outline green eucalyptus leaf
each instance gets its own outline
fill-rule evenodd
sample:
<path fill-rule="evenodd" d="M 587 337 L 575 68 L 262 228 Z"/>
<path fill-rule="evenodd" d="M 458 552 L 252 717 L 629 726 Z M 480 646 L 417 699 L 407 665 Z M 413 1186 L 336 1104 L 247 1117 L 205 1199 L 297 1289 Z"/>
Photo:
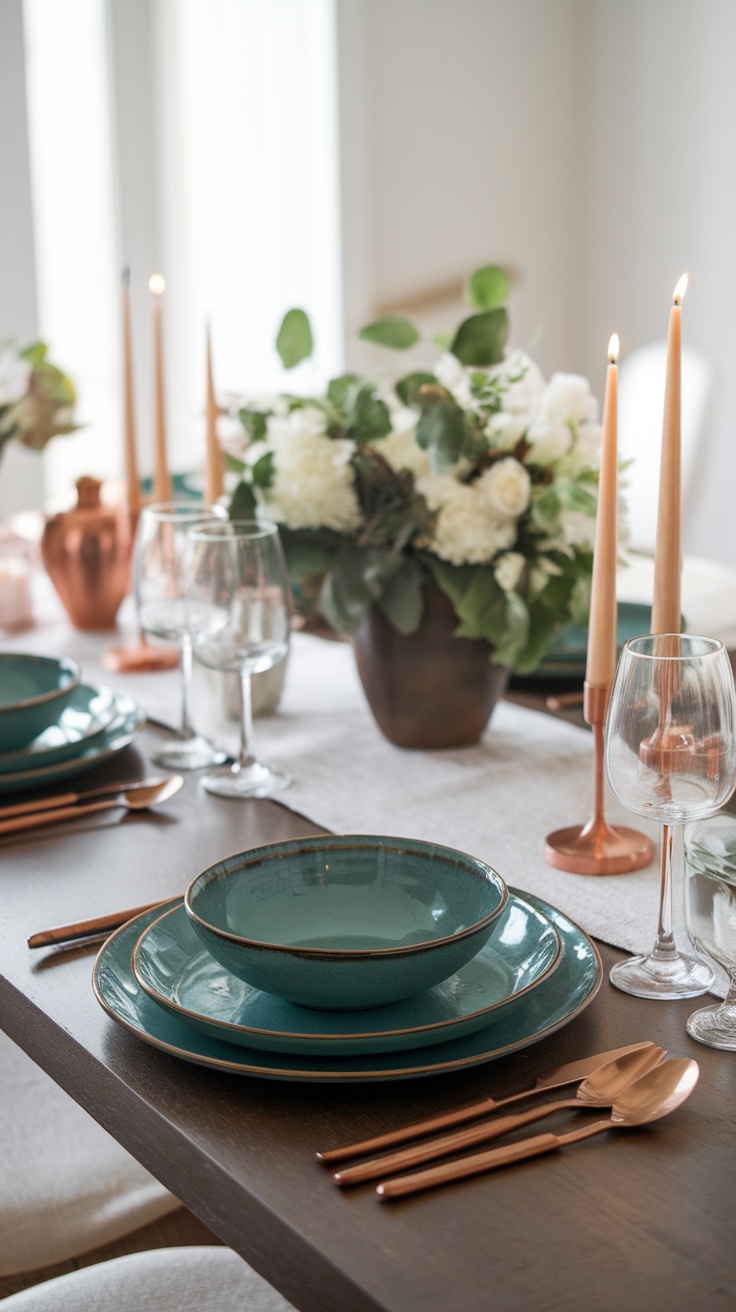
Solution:
<path fill-rule="evenodd" d="M 450 331 L 438 331 L 431 336 L 431 341 L 443 351 L 447 351 L 450 349 L 454 334 Z"/>
<path fill-rule="evenodd" d="M 437 379 L 434 374 L 421 371 L 416 371 L 399 380 L 395 385 L 395 390 L 403 403 L 407 405 L 416 404 L 419 390 L 423 385 L 437 385 Z"/>
<path fill-rule="evenodd" d="M 356 374 L 346 374 L 333 379 L 329 382 L 327 390 L 328 399 L 336 409 L 342 413 L 346 408 L 350 392 L 360 380 Z"/>
<path fill-rule="evenodd" d="M 375 385 L 369 382 L 355 384 L 348 394 L 346 405 L 346 420 L 347 434 L 359 445 L 370 442 L 386 435 L 391 431 L 391 419 L 386 405 L 375 393 Z"/>
<path fill-rule="evenodd" d="M 256 499 L 251 485 L 241 480 L 236 487 L 232 496 L 228 513 L 230 519 L 234 521 L 252 519 L 256 512 Z"/>
<path fill-rule="evenodd" d="M 265 438 L 267 430 L 267 417 L 265 413 L 248 407 L 242 407 L 238 413 L 239 418 L 252 443 L 261 441 Z"/>
<path fill-rule="evenodd" d="M 389 580 L 380 598 L 379 604 L 380 608 L 393 627 L 406 636 L 418 629 L 423 614 L 423 573 L 418 563 L 411 557 L 406 557 L 398 569 Z"/>
<path fill-rule="evenodd" d="M 420 333 L 413 323 L 405 316 L 395 315 L 386 315 L 361 329 L 358 333 L 358 337 L 362 340 L 373 342 L 388 348 L 402 350 L 407 349 L 414 345 L 420 338 Z"/>
<path fill-rule="evenodd" d="M 508 335 L 508 316 L 505 308 L 500 308 L 484 311 L 465 319 L 458 328 L 450 348 L 453 354 L 465 365 L 487 367 L 501 362 Z"/>
<path fill-rule="evenodd" d="M 276 339 L 276 347 L 285 368 L 290 369 L 312 354 L 313 346 L 313 339 L 310 323 L 307 315 L 302 309 L 294 308 L 286 312 Z"/>
<path fill-rule="evenodd" d="M 253 466 L 252 471 L 252 477 L 254 485 L 264 490 L 270 489 L 275 475 L 275 454 L 269 450 L 257 460 Z"/>
<path fill-rule="evenodd" d="M 482 268 L 473 273 L 466 286 L 466 299 L 471 308 L 480 311 L 494 310 L 504 305 L 508 298 L 509 292 L 509 280 L 505 271 L 500 266 L 490 265 Z"/>
<path fill-rule="evenodd" d="M 466 436 L 465 420 L 462 409 L 452 400 L 438 399 L 423 412 L 417 424 L 416 439 L 419 445 L 428 452 L 433 469 L 437 472 L 454 464 L 460 456 Z"/>
<path fill-rule="evenodd" d="M 240 475 L 244 473 L 247 467 L 245 461 L 224 451 L 223 456 L 225 469 L 229 471 Z"/>
<path fill-rule="evenodd" d="M 364 555 L 353 542 L 345 542 L 339 549 L 323 582 L 320 597 L 320 609 L 325 619 L 340 632 L 352 633 L 356 631 L 364 618 L 371 601 L 371 596 L 364 577 Z"/>

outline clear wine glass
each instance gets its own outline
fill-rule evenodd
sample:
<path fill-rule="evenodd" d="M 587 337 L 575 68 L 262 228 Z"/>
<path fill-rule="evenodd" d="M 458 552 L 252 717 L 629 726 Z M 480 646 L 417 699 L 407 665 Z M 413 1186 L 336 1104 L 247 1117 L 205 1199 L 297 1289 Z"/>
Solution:
<path fill-rule="evenodd" d="M 723 644 L 713 638 L 684 634 L 663 634 L 635 638 L 626 643 L 618 665 L 607 718 L 605 750 L 606 773 L 613 792 L 629 810 L 662 823 L 662 842 L 659 924 L 653 952 L 614 965 L 610 978 L 617 987 L 636 996 L 667 999 L 697 996 L 706 991 L 714 978 L 709 965 L 698 958 L 684 931 L 679 930 L 683 943 L 677 946 L 673 913 L 673 877 L 681 887 L 684 823 L 711 815 L 727 801 L 736 783 L 736 697 L 731 667 Z"/>
<path fill-rule="evenodd" d="M 254 754 L 251 700 L 251 676 L 274 666 L 287 655 L 290 632 L 290 594 L 286 565 L 276 524 L 248 520 L 203 524 L 189 529 L 187 584 L 190 629 L 197 658 L 211 668 L 239 673 L 241 692 L 241 747 L 239 759 L 229 767 L 207 773 L 200 782 L 211 793 L 232 797 L 265 797 L 289 785 L 291 776 L 259 761 Z"/>
<path fill-rule="evenodd" d="M 736 819 L 732 816 L 721 815 L 693 826 L 688 831 L 686 875 L 686 912 L 688 928 L 698 949 L 723 969 L 729 979 L 725 1000 L 694 1012 L 688 1019 L 686 1028 L 691 1037 L 709 1046 L 728 1051 L 736 1051 Z"/>
<path fill-rule="evenodd" d="M 215 517 L 226 518 L 225 509 L 192 501 L 153 504 L 142 508 L 137 528 L 134 569 L 135 589 L 139 626 L 143 632 L 179 644 L 181 651 L 181 676 L 182 698 L 181 723 L 176 739 L 155 752 L 151 758 L 158 766 L 179 770 L 198 769 L 226 761 L 226 753 L 192 729 L 189 710 L 192 669 L 192 643 L 188 628 L 183 573 L 187 530 L 194 525 L 206 523 Z"/>

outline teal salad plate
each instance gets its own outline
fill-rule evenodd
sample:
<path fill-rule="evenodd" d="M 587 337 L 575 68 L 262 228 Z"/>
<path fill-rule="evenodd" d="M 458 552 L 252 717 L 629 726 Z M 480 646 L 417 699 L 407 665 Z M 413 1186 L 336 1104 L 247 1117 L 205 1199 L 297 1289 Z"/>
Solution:
<path fill-rule="evenodd" d="M 486 862 L 458 850 L 420 840 L 371 835 L 342 834 L 300 838 L 270 844 L 232 855 L 196 875 L 185 892 L 184 904 L 195 932 L 209 952 L 229 972 L 253 986 L 303 1006 L 331 1009 L 364 1009 L 392 1003 L 418 994 L 453 975 L 472 959 L 494 932 L 509 896 L 503 879 Z"/>
<path fill-rule="evenodd" d="M 509 890 L 548 919 L 560 935 L 563 950 L 556 970 L 510 1010 L 502 1009 L 497 1018 L 473 1034 L 412 1053 L 405 1051 L 335 1058 L 271 1053 L 244 1048 L 204 1034 L 154 1002 L 139 985 L 132 968 L 132 954 L 139 937 L 164 911 L 180 905 L 180 898 L 134 918 L 109 938 L 96 957 L 92 982 L 97 998 L 110 1017 L 145 1042 L 167 1053 L 211 1069 L 280 1080 L 325 1083 L 361 1083 L 423 1077 L 463 1069 L 504 1056 L 546 1038 L 580 1014 L 594 998 L 602 982 L 602 966 L 596 947 L 579 927 L 542 899 L 516 890 Z"/>
<path fill-rule="evenodd" d="M 115 694 L 115 715 L 108 725 L 87 744 L 77 744 L 82 749 L 71 759 L 37 768 L 0 774 L 0 794 L 35 788 L 53 784 L 59 780 L 84 772 L 93 766 L 101 764 L 131 743 L 145 724 L 146 718 L 144 713 L 130 697 Z"/>
<path fill-rule="evenodd" d="M 355 1011 L 320 1011 L 297 1006 L 253 988 L 227 972 L 201 945 L 182 904 L 166 912 L 140 935 L 131 962 L 139 984 L 157 1003 L 205 1034 L 244 1046 L 272 1051 L 337 1056 L 412 1049 L 459 1038 L 487 1025 L 499 1009 L 516 1004 L 553 972 L 563 951 L 559 934 L 544 916 L 521 898 L 511 897 L 491 941 L 455 975 L 416 997 L 375 1009 Z"/>
<path fill-rule="evenodd" d="M 108 688 L 95 688 L 82 684 L 73 691 L 69 704 L 61 711 L 58 719 L 25 747 L 16 751 L 0 753 L 0 774 L 15 773 L 25 770 L 42 768 L 77 756 L 110 725 L 117 713 L 115 694 Z"/>

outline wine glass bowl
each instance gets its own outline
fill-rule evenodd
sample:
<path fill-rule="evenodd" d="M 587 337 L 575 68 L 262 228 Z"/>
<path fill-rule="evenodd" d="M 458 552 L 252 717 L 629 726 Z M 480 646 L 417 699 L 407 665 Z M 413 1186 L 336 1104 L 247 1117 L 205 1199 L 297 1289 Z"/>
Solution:
<path fill-rule="evenodd" d="M 157 765 L 178 770 L 203 768 L 224 761 L 227 754 L 191 728 L 189 702 L 192 668 L 192 645 L 189 630 L 189 609 L 184 590 L 184 573 L 187 529 L 195 525 L 205 523 L 225 514 L 222 508 L 190 501 L 162 503 L 146 506 L 142 509 L 138 525 L 135 550 L 134 583 L 139 625 L 142 632 L 179 645 L 181 649 L 182 683 L 182 702 L 181 725 L 175 740 L 153 754 L 152 759 Z"/>
<path fill-rule="evenodd" d="M 618 987 L 637 996 L 669 998 L 697 996 L 709 987 L 713 975 L 707 964 L 697 958 L 687 940 L 678 949 L 673 918 L 673 869 L 684 823 L 713 815 L 729 798 L 736 782 L 736 699 L 733 676 L 723 644 L 711 638 L 685 634 L 652 634 L 630 640 L 624 647 L 614 681 L 606 729 L 605 763 L 608 780 L 615 795 L 629 810 L 659 822 L 663 827 L 659 930 L 653 952 L 613 966 L 611 979 Z"/>
<path fill-rule="evenodd" d="M 231 767 L 206 774 L 201 783 L 208 791 L 221 795 L 241 797 L 266 796 L 289 785 L 289 776 L 256 760 L 252 746 L 251 676 L 272 668 L 287 656 L 290 633 L 290 594 L 285 562 L 276 525 L 253 520 L 216 522 L 193 527 L 188 534 L 187 587 L 188 623 L 197 659 L 211 668 L 240 674 L 242 708 L 240 757 Z"/>

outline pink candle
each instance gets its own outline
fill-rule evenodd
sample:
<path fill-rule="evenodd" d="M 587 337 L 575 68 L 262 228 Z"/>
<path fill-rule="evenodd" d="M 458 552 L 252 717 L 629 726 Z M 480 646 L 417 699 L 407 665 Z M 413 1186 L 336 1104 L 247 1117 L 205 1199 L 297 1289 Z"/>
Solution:
<path fill-rule="evenodd" d="M 681 570 L 681 303 L 687 288 L 688 276 L 684 273 L 675 287 L 669 321 L 665 394 L 654 575 L 654 591 L 651 629 L 652 633 L 679 633 L 681 626 L 680 580 Z"/>
<path fill-rule="evenodd" d="M 603 418 L 603 427 L 592 581 L 588 643 L 585 681 L 590 687 L 610 689 L 615 672 L 617 611 L 616 594 L 617 522 L 617 403 L 619 338 L 613 333 L 608 346 L 609 363 L 606 378 Z"/>

